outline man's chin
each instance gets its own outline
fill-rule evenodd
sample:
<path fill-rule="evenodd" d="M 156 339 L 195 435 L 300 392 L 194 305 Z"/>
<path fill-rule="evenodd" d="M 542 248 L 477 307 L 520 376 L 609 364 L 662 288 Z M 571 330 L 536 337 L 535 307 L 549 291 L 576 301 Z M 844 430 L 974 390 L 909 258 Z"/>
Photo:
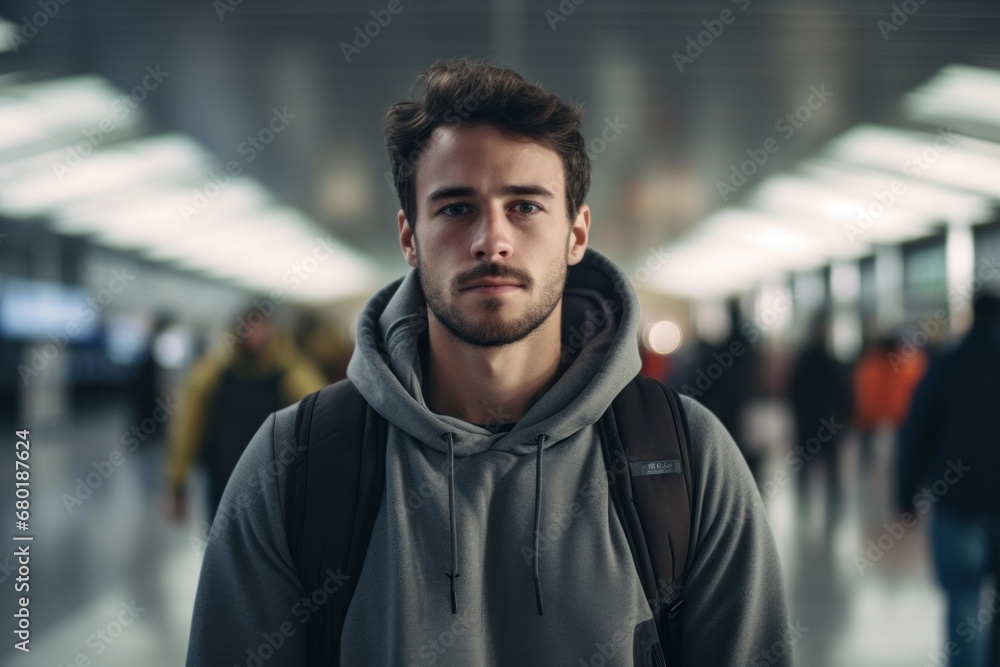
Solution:
<path fill-rule="evenodd" d="M 453 293 L 449 303 L 433 298 L 427 300 L 428 309 L 438 321 L 455 339 L 470 345 L 486 348 L 504 347 L 521 341 L 543 325 L 552 314 L 558 302 L 544 305 L 532 303 L 529 292 L 523 288 L 495 296 L 460 293 Z"/>
<path fill-rule="evenodd" d="M 454 302 L 455 307 L 461 304 L 474 307 L 495 310 L 505 305 L 512 305 L 516 303 L 526 301 L 527 292 L 522 288 L 515 288 L 505 292 L 493 293 L 475 290 L 467 290 L 460 292 Z"/>
<path fill-rule="evenodd" d="M 538 328 L 537 323 L 527 322 L 523 318 L 513 317 L 498 311 L 489 313 L 464 317 L 461 322 L 438 318 L 441 322 L 452 335 L 462 342 L 479 347 L 501 347 L 519 342 L 525 338 Z M 500 310 L 504 309 L 501 304 Z"/>

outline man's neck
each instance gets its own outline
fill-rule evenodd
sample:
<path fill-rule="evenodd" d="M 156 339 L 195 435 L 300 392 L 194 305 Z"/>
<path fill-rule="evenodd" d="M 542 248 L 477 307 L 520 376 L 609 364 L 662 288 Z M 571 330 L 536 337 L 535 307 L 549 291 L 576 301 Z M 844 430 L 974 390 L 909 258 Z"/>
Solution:
<path fill-rule="evenodd" d="M 475 424 L 496 425 L 518 421 L 537 400 L 544 395 L 560 376 L 561 330 L 561 303 L 542 325 L 521 341 L 504 347 L 484 348 L 470 345 L 459 340 L 429 313 L 428 366 L 424 374 L 424 395 L 429 405 L 436 411 Z"/>

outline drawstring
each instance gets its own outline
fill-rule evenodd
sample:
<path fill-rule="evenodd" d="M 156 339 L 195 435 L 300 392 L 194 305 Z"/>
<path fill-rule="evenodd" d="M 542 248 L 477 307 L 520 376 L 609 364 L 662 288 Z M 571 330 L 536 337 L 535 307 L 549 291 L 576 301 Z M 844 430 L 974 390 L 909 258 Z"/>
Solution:
<path fill-rule="evenodd" d="M 454 493 L 455 478 L 454 471 L 454 437 L 453 433 L 446 433 L 449 447 L 449 506 L 451 550 L 451 572 L 446 574 L 450 581 L 450 594 L 452 614 L 458 614 L 457 597 L 455 586 L 455 579 L 459 576 L 458 569 L 458 554 L 456 520 Z"/>
<path fill-rule="evenodd" d="M 542 482 L 542 460 L 543 446 L 547 438 L 546 434 L 540 434 L 537 439 L 536 462 L 536 481 L 534 529 L 533 570 L 533 576 L 537 609 L 539 617 L 543 615 L 543 605 L 539 572 L 539 551 L 541 508 Z"/>
<path fill-rule="evenodd" d="M 458 564 L 457 524 L 455 506 L 455 493 L 454 434 L 449 432 L 445 434 L 448 444 L 449 468 L 449 510 L 451 549 L 451 572 L 445 572 L 450 581 L 450 595 L 452 614 L 458 614 L 457 593 L 455 587 L 455 579 L 459 577 Z M 543 603 L 539 571 L 539 552 L 541 513 L 542 481 L 543 477 L 542 460 L 544 444 L 548 438 L 544 433 L 537 437 L 536 460 L 533 567 L 533 577 L 537 611 L 539 616 L 543 616 Z"/>

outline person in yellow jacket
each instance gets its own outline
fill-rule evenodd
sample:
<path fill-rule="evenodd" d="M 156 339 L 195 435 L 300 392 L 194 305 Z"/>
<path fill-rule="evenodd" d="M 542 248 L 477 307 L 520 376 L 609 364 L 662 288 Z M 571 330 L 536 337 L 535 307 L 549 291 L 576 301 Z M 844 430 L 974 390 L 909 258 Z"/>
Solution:
<path fill-rule="evenodd" d="M 167 470 L 169 491 L 168 512 L 175 519 L 183 518 L 186 513 L 187 482 L 190 471 L 197 460 L 203 465 L 207 474 L 208 487 L 207 494 L 209 523 L 213 520 L 228 479 L 247 444 L 269 414 L 321 388 L 326 384 L 318 371 L 300 356 L 288 338 L 275 330 L 262 310 L 254 308 L 241 313 L 233 331 L 225 335 L 226 347 L 220 352 L 211 352 L 195 363 L 189 375 L 173 429 L 169 433 Z"/>

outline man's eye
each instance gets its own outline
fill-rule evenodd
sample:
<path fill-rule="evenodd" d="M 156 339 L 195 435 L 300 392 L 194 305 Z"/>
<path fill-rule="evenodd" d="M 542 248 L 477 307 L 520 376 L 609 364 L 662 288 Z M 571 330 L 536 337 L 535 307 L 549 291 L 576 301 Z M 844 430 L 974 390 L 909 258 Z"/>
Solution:
<path fill-rule="evenodd" d="M 516 203 L 515 208 L 516 212 L 522 214 L 526 215 L 530 215 L 541 211 L 541 207 L 535 203 L 529 202 L 521 202 L 517 204 Z"/>
<path fill-rule="evenodd" d="M 444 207 L 441 212 L 448 216 L 453 216 L 451 217 L 462 215 L 468 211 L 468 206 L 464 204 L 455 204 Z"/>

